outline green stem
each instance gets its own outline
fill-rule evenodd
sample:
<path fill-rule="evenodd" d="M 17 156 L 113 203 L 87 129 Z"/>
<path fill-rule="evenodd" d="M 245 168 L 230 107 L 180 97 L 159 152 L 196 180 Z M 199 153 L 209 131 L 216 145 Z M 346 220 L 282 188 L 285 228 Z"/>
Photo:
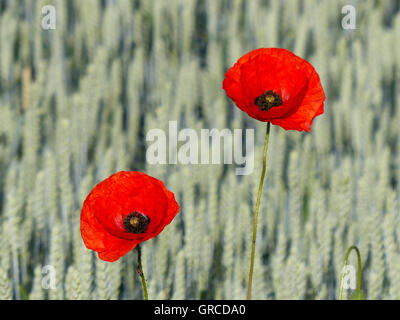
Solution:
<path fill-rule="evenodd" d="M 262 171 L 259 185 L 256 205 L 254 213 L 253 235 L 252 242 L 251 256 L 249 277 L 247 299 L 250 300 L 251 298 L 252 281 L 254 268 L 255 248 L 257 229 L 257 225 L 258 215 L 263 184 L 266 171 L 266 158 L 268 146 L 269 137 L 270 129 L 270 122 L 267 122 L 265 141 L 263 155 L 263 160 Z"/>
<path fill-rule="evenodd" d="M 138 258 L 138 263 L 137 272 L 141 278 L 142 285 L 144 294 L 144 299 L 147 300 L 148 300 L 148 295 L 146 282 L 143 271 L 141 260 L 141 249 L 140 245 L 138 245 L 136 246 Z"/>
<path fill-rule="evenodd" d="M 353 249 L 356 251 L 358 263 L 358 277 L 357 290 L 361 290 L 362 275 L 362 271 L 361 258 L 359 250 L 356 246 L 352 245 L 347 251 L 345 256 L 344 269 L 347 265 L 349 255 Z M 340 283 L 339 300 L 343 300 L 343 280 L 345 275 L 342 271 Z"/>

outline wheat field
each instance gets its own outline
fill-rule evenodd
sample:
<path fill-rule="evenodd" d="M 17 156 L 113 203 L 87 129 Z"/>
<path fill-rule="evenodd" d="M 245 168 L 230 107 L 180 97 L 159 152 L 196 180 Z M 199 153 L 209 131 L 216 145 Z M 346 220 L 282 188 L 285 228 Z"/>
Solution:
<path fill-rule="evenodd" d="M 354 244 L 360 248 L 363 268 L 362 286 L 368 299 L 400 299 L 400 224 L 398 195 L 400 188 L 400 1 L 346 1 L 316 0 L 291 1 L 265 0 L 84 0 L 0 0 L 0 299 L 142 299 L 141 283 L 136 273 L 136 257 L 133 251 L 114 263 L 104 262 L 84 246 L 80 233 L 80 211 L 84 198 L 99 181 L 120 170 L 139 170 L 162 180 L 175 195 L 182 209 L 172 223 L 156 238 L 143 243 L 143 265 L 151 299 L 242 299 L 246 298 L 253 213 L 260 173 L 265 124 L 252 119 L 235 107 L 222 89 L 223 74 L 243 54 L 260 47 L 280 47 L 288 49 L 311 62 L 319 74 L 326 94 L 325 113 L 315 119 L 310 133 L 301 133 L 272 126 L 267 163 L 267 173 L 260 210 L 253 289 L 253 299 L 338 299 L 339 279 L 347 248 Z M 255 129 L 255 168 L 251 175 L 235 175 L 235 165 L 151 165 L 146 160 L 146 133 L 155 127 L 168 131 L 168 121 L 177 121 L 178 128 Z M 342 29 L 342 8 L 352 4 L 357 12 L 356 30 Z M 56 30 L 44 30 L 41 25 L 44 5 L 53 5 L 56 10 Z M 55 272 L 55 288 L 46 288 L 44 282 L 49 265 Z M 357 265 L 355 257 L 351 256 L 349 263 Z"/>

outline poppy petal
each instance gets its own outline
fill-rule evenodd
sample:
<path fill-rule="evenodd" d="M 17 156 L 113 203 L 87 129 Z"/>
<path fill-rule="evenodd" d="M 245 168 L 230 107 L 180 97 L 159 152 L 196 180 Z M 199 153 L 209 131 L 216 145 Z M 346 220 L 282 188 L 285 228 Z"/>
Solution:
<path fill-rule="evenodd" d="M 313 119 L 324 111 L 323 107 L 325 99 L 325 95 L 318 75 L 311 64 L 287 50 L 279 48 L 259 48 L 244 55 L 226 72 L 223 87 L 227 94 L 242 111 L 246 112 L 249 116 L 261 121 L 267 121 L 280 126 L 287 130 L 304 130 L 309 131 Z M 260 108 L 256 101 L 264 94 L 270 91 L 279 96 L 281 100 L 281 104 Z"/>
<path fill-rule="evenodd" d="M 84 201 L 81 213 L 81 235 L 87 248 L 97 251 L 100 258 L 107 261 L 114 261 L 131 250 L 139 243 L 155 237 L 169 224 L 179 211 L 179 206 L 176 202 L 173 193 L 166 189 L 162 182 L 143 173 L 122 171 L 113 175 L 96 185 Z M 124 226 L 125 219 L 128 215 L 135 212 L 148 216 L 148 223 L 143 230 L 136 233 Z"/>

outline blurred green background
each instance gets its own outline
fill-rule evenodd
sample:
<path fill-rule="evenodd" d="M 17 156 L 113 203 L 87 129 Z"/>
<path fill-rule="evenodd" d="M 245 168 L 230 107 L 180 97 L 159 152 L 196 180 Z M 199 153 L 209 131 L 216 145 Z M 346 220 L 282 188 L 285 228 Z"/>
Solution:
<path fill-rule="evenodd" d="M 327 96 L 324 114 L 315 119 L 310 133 L 287 132 L 277 126 L 271 129 L 267 175 L 261 204 L 253 286 L 253 299 L 337 299 L 338 282 L 346 250 L 352 243 L 360 247 L 363 264 L 363 286 L 369 299 L 400 299 L 399 162 L 400 132 L 400 1 L 234 0 L 102 0 L 0 0 L 0 299 L 142 299 L 141 285 L 136 273 L 136 257 L 133 252 L 114 263 L 103 262 L 82 244 L 79 227 L 80 208 L 86 196 L 99 181 L 120 170 L 140 170 L 166 182 L 167 187 L 174 192 L 181 207 L 181 213 L 158 237 L 143 244 L 144 271 L 148 281 L 150 299 L 245 299 L 249 262 L 253 211 L 260 172 L 265 123 L 255 121 L 235 107 L 222 90 L 223 73 L 242 55 L 259 47 L 283 47 L 310 61 L 319 74 Z M 168 120 L 178 120 L 178 128 L 243 128 L 255 128 L 255 169 L 251 175 L 235 176 L 235 165 L 151 165 L 146 162 L 146 133 L 154 127 L 168 131 Z M 341 22 L 343 5 L 353 5 L 356 10 L 356 30 L 343 30 Z M 56 30 L 44 30 L 41 25 L 44 5 L 53 5 L 56 10 Z M 45 289 L 47 272 L 46 265 L 54 266 L 56 290 Z M 350 262 L 356 268 L 356 261 L 352 255 Z"/>

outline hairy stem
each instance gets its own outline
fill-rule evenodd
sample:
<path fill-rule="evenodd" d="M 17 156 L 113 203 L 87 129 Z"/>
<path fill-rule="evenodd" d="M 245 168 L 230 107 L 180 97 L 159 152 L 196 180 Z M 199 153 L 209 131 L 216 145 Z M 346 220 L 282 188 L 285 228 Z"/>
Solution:
<path fill-rule="evenodd" d="M 268 145 L 270 129 L 270 122 L 267 122 L 267 126 L 266 131 L 264 148 L 263 155 L 263 160 L 262 171 L 259 185 L 256 205 L 254 213 L 253 236 L 252 240 L 252 244 L 250 264 L 248 287 L 247 299 L 250 300 L 251 298 L 252 282 L 254 267 L 255 248 L 257 229 L 257 225 L 258 215 L 263 184 L 266 171 L 266 160 Z"/>
<path fill-rule="evenodd" d="M 362 275 L 362 271 L 361 258 L 359 250 L 356 246 L 352 245 L 347 251 L 345 257 L 344 267 L 346 267 L 348 260 L 349 255 L 353 249 L 356 251 L 358 263 L 358 277 L 357 290 L 361 290 Z M 343 283 L 344 277 L 345 275 L 343 271 L 342 271 L 340 283 L 339 300 L 342 300 L 343 298 Z"/>
<path fill-rule="evenodd" d="M 140 245 L 137 245 L 136 247 L 138 259 L 138 263 L 137 272 L 141 278 L 142 285 L 143 289 L 144 297 L 145 300 L 148 300 L 148 297 L 147 286 L 143 271 L 141 259 L 141 249 Z"/>

